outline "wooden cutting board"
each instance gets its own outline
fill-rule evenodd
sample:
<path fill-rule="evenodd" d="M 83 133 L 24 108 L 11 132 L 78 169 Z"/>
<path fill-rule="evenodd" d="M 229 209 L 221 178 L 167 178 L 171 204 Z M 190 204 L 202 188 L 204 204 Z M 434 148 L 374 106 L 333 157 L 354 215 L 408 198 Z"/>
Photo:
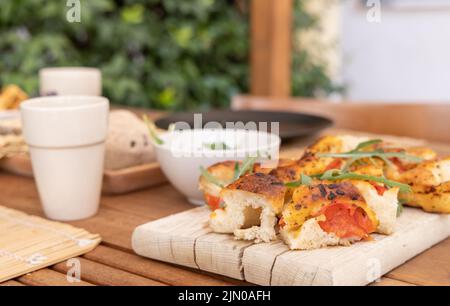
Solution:
<path fill-rule="evenodd" d="M 450 236 L 450 216 L 426 213 L 421 210 L 413 208 L 405 208 L 398 220 L 396 232 L 391 236 L 373 235 L 374 241 L 359 242 L 349 247 L 333 247 L 308 251 L 290 251 L 282 241 L 258 244 L 234 240 L 232 235 L 212 233 L 208 225 L 209 210 L 203 206 L 139 226 L 134 232 L 132 238 L 133 249 L 137 254 L 154 259 L 215 273 L 261 285 L 364 285 L 374 281 L 401 264 Z"/>

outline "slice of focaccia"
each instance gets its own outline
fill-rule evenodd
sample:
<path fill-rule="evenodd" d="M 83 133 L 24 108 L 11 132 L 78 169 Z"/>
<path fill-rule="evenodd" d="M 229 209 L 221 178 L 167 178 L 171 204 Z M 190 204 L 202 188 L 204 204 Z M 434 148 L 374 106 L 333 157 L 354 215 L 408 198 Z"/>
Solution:
<path fill-rule="evenodd" d="M 287 189 L 281 181 L 270 175 L 262 173 L 254 173 L 242 177 L 226 187 L 221 191 L 220 195 L 225 203 L 225 209 L 217 209 L 210 215 L 210 225 L 214 232 L 223 233 L 233 233 L 237 239 L 250 240 L 257 242 L 267 242 L 276 239 L 276 235 L 275 226 L 277 222 L 277 215 L 281 213 L 285 199 L 285 194 Z"/>
<path fill-rule="evenodd" d="M 286 188 L 282 182 L 276 178 L 270 175 L 262 173 L 254 173 L 241 178 L 226 187 L 221 191 L 220 195 L 225 203 L 225 209 L 217 209 L 211 214 L 210 221 L 210 225 L 214 232 L 221 233 L 233 233 L 237 239 L 252 240 L 259 242 L 263 241 L 267 242 L 276 238 L 275 226 L 277 222 L 277 215 L 280 214 L 283 207 Z"/>
<path fill-rule="evenodd" d="M 212 210 L 220 208 L 223 203 L 222 199 L 220 197 L 220 193 L 223 187 L 231 183 L 235 180 L 235 176 L 236 166 L 242 166 L 242 162 L 238 161 L 225 161 L 214 164 L 205 170 L 216 179 L 214 182 L 210 180 L 203 175 L 199 177 L 199 188 L 203 193 L 206 202 Z M 259 163 L 255 163 L 252 168 L 252 173 L 269 173 L 273 168 L 265 167 L 270 165 L 262 165 Z M 286 167 L 295 163 L 296 161 L 288 159 L 281 159 L 275 164 L 280 167 Z M 216 181 L 220 182 L 219 186 Z"/>
<path fill-rule="evenodd" d="M 450 157 L 428 161 L 421 163 L 416 167 L 404 172 L 399 175 L 398 180 L 402 182 L 410 185 L 412 189 L 412 193 L 400 193 L 399 198 L 400 196 L 401 201 L 410 206 L 420 207 L 427 212 L 450 213 Z"/>
<path fill-rule="evenodd" d="M 352 172 L 376 176 L 386 176 L 388 179 L 411 185 L 412 192 L 399 194 L 399 199 L 407 205 L 419 207 L 429 212 L 450 213 L 450 196 L 448 193 L 448 186 L 447 182 L 450 181 L 450 159 L 437 159 L 437 153 L 428 147 L 406 147 L 395 143 L 383 141 L 374 141 L 372 145 L 365 146 L 359 151 L 366 152 L 372 152 L 377 151 L 389 154 L 392 153 L 399 153 L 404 157 L 392 157 L 384 159 L 376 158 L 358 160 L 358 162 L 351 165 L 348 170 Z M 326 137 L 314 145 L 312 151 L 322 153 L 327 150 L 334 153 L 338 153 L 342 152 L 342 146 L 336 145 L 337 141 L 332 137 Z M 336 159 L 327 168 L 339 168 L 350 159 L 342 158 L 344 159 Z M 347 149 L 362 139 L 353 139 L 346 136 L 338 136 L 337 138 L 348 139 L 345 142 Z"/>
<path fill-rule="evenodd" d="M 397 213 L 397 200 L 398 188 L 387 189 L 386 187 L 363 181 L 356 181 L 352 180 L 336 183 L 315 181 L 311 186 L 301 185 L 294 190 L 292 200 L 284 209 L 279 223 L 281 236 L 290 249 L 298 249 L 305 250 L 337 245 L 348 245 L 356 241 L 370 238 L 370 234 L 375 232 L 389 234 L 393 232 Z"/>
<path fill-rule="evenodd" d="M 270 174 L 285 182 L 298 180 L 302 174 L 307 175 L 312 175 L 325 172 L 327 170 L 339 168 L 343 165 L 342 160 L 330 157 L 318 157 L 317 153 L 327 153 L 331 152 L 340 153 L 346 152 L 352 150 L 360 143 L 369 139 L 365 137 L 358 137 L 346 135 L 341 135 L 339 136 L 324 136 L 320 138 L 314 143 L 307 147 L 302 157 L 295 163 L 287 165 L 282 165 L 271 171 Z"/>
<path fill-rule="evenodd" d="M 413 192 L 409 193 L 400 193 L 399 197 L 401 201 L 410 206 L 422 208 L 425 211 L 435 213 L 445 213 L 450 214 L 450 181 L 448 181 L 435 186 L 412 186 Z"/>

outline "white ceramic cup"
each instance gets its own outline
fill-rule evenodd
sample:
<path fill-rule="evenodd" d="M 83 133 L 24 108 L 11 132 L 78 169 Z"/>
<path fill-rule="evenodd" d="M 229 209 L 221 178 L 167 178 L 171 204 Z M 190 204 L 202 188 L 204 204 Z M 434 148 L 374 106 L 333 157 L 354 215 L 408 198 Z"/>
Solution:
<path fill-rule="evenodd" d="M 57 95 L 76 95 L 97 96 L 101 96 L 102 92 L 102 79 L 100 70 L 96 68 L 84 67 L 54 67 L 50 68 L 44 68 L 39 71 L 40 93 L 41 96 Z"/>
<path fill-rule="evenodd" d="M 51 219 L 65 221 L 84 219 L 95 215 L 98 209 L 100 198 L 103 173 L 104 155 L 108 124 L 109 102 L 105 97 L 83 96 L 57 96 L 30 99 L 21 103 L 21 111 L 23 126 L 23 133 L 30 152 L 34 176 L 36 181 L 40 197 L 46 216 Z"/>

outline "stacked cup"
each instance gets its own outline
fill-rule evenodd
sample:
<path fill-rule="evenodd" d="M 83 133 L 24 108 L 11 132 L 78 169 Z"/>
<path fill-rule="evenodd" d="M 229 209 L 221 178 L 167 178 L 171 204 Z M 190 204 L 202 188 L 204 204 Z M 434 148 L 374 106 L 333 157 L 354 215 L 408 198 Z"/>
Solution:
<path fill-rule="evenodd" d="M 109 102 L 107 98 L 100 97 L 101 79 L 96 77 L 98 70 L 88 68 L 88 79 L 79 78 L 79 72 L 87 68 L 69 68 L 74 74 L 67 71 L 68 68 L 52 68 L 41 70 L 41 94 L 58 94 L 58 96 L 46 96 L 25 101 L 21 104 L 21 111 L 24 137 L 29 148 L 34 175 L 45 214 L 51 219 L 65 221 L 83 219 L 95 215 L 99 206 L 103 173 L 104 149 L 108 126 Z M 55 71 L 63 73 L 62 79 L 54 76 Z M 100 83 L 95 85 L 95 79 Z M 76 88 L 71 88 L 71 84 Z"/>

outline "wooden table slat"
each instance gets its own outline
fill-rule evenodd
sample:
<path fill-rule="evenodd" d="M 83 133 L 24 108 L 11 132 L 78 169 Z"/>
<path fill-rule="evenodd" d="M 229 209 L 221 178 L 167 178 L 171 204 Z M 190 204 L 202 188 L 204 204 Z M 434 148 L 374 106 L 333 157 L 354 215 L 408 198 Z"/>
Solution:
<path fill-rule="evenodd" d="M 153 260 L 146 259 L 140 256 L 103 246 L 99 246 L 93 251 L 83 256 L 84 258 L 126 271 L 138 275 L 163 282 L 172 285 L 194 285 L 207 286 L 232 285 L 232 282 L 224 281 L 216 278 L 183 268 Z"/>
<path fill-rule="evenodd" d="M 69 282 L 66 274 L 61 273 L 48 269 L 42 269 L 22 276 L 17 279 L 20 283 L 31 286 L 45 286 L 43 285 L 50 286 L 91 286 L 93 285 L 85 281 L 75 282 Z"/>
<path fill-rule="evenodd" d="M 380 281 L 370 284 L 370 286 L 416 286 L 416 285 L 409 283 L 393 279 L 386 277 L 382 277 Z"/>
<path fill-rule="evenodd" d="M 450 237 L 444 241 L 419 255 L 387 274 L 388 277 L 399 280 L 419 285 L 446 286 L 450 286 Z"/>
<path fill-rule="evenodd" d="M 19 282 L 14 280 L 9 280 L 11 281 L 5 281 L 7 282 L 0 283 L 0 286 L 25 286 L 25 285 Z"/>
<path fill-rule="evenodd" d="M 156 281 L 137 275 L 124 271 L 110 267 L 106 265 L 94 262 L 84 258 L 76 258 L 80 260 L 81 272 L 81 279 L 88 282 L 98 285 L 109 286 L 161 286 L 166 285 L 161 282 Z M 61 273 L 66 273 L 70 268 L 64 262 L 55 265 L 51 268 Z"/>

